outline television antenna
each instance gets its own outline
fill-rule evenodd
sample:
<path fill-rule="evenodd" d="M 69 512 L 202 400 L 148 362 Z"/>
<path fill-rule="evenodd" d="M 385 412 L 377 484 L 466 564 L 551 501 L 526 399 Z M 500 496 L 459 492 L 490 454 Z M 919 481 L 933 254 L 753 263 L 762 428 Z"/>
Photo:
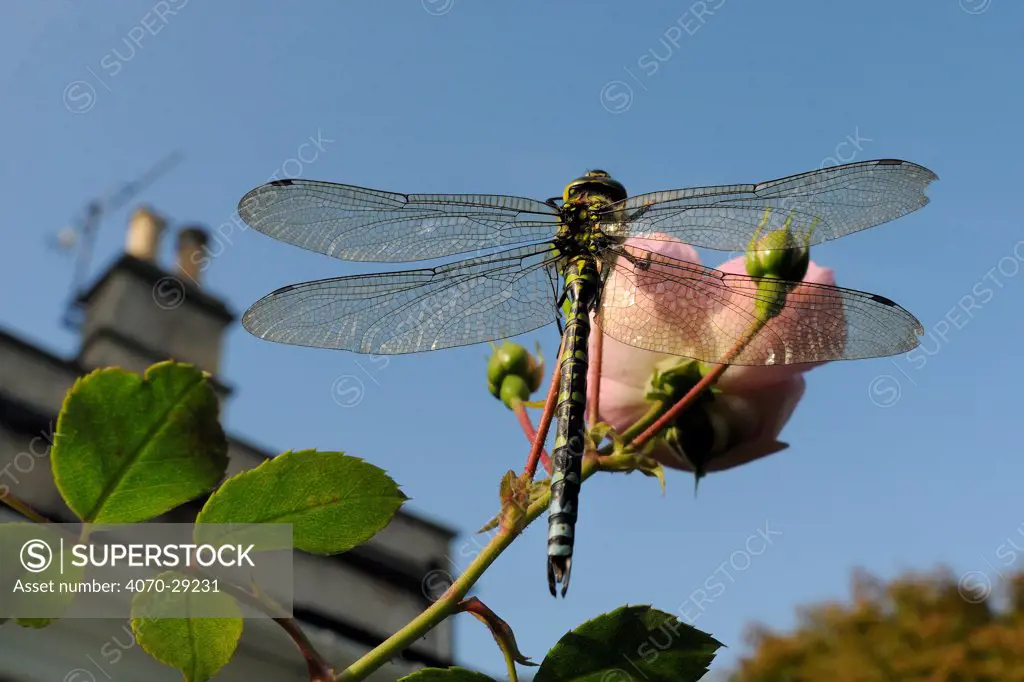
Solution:
<path fill-rule="evenodd" d="M 102 196 L 92 200 L 83 209 L 78 219 L 49 239 L 52 248 L 65 252 L 75 252 L 75 262 L 63 319 L 65 326 L 79 328 L 81 321 L 77 300 L 82 292 L 88 272 L 96 239 L 101 222 L 107 215 L 120 209 L 174 168 L 183 160 L 181 151 L 175 151 L 162 159 L 137 178 Z"/>

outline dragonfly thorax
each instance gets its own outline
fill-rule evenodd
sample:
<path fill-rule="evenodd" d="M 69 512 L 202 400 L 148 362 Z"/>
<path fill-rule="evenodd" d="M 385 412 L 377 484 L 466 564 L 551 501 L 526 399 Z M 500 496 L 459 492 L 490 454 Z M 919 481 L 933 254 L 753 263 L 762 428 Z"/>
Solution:
<path fill-rule="evenodd" d="M 610 238 L 599 229 L 600 216 L 607 207 L 626 198 L 627 193 L 623 185 L 602 170 L 592 170 L 567 185 L 564 191 L 561 209 L 562 225 L 556 238 L 564 250 L 570 241 L 582 251 L 598 252 Z"/>

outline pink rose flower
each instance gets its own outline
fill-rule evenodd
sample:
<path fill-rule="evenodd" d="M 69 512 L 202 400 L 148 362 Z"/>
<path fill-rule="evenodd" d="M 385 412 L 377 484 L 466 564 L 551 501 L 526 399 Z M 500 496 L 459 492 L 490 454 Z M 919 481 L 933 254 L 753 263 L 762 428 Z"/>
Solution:
<path fill-rule="evenodd" d="M 712 421 L 716 435 L 712 458 L 705 466 L 708 472 L 725 470 L 782 451 L 789 445 L 777 439 L 802 397 L 806 387 L 803 374 L 819 364 L 756 366 L 731 366 L 715 385 L 722 392 L 716 396 Z M 610 300 L 602 312 L 604 329 L 616 332 L 618 324 L 636 326 L 648 321 L 685 320 L 690 330 L 698 330 L 703 349 L 712 346 L 721 354 L 734 343 L 733 335 L 722 332 L 742 325 L 736 307 L 754 315 L 754 300 L 738 293 L 713 300 L 700 291 L 665 282 L 657 276 L 657 265 L 645 272 L 636 272 L 621 258 L 617 267 L 625 272 L 611 274 L 608 284 L 614 286 L 616 278 L 627 276 L 638 293 L 632 294 L 629 286 L 617 286 L 616 293 L 629 298 L 621 301 Z M 647 412 L 650 406 L 645 397 L 653 373 L 658 363 L 684 362 L 686 358 L 641 349 L 618 341 L 604 333 L 600 387 L 599 420 L 608 423 L 621 433 Z M 746 360 L 759 360 L 774 351 L 779 338 L 798 338 L 799 330 L 793 328 L 794 320 L 823 329 L 831 340 L 829 350 L 840 351 L 845 340 L 845 321 L 840 300 L 827 301 L 811 311 L 788 308 L 767 323 L 741 356 Z M 666 241 L 647 239 L 629 239 L 626 246 L 637 252 L 648 251 L 699 265 L 699 257 L 692 247 L 666 237 Z M 666 466 L 692 472 L 693 466 L 661 438 L 650 455 Z M 835 285 L 834 272 L 810 262 L 803 283 Z M 746 274 L 744 256 L 723 263 L 718 269 L 729 274 Z M 788 296 L 792 299 L 810 293 L 810 287 L 797 286 Z M 591 345 L 602 331 L 592 324 Z"/>

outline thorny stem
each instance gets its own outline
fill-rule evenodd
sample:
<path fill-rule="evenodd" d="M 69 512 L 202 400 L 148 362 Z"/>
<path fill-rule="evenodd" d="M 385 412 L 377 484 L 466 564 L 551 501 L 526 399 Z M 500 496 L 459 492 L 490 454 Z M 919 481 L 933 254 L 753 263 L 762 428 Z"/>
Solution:
<path fill-rule="evenodd" d="M 736 358 L 770 318 L 766 317 L 753 323 L 749 329 L 721 359 L 690 391 L 636 438 L 632 443 L 635 448 L 640 448 L 664 428 L 671 423 L 727 370 L 731 361 Z"/>
<path fill-rule="evenodd" d="M 550 385 L 544 408 L 527 462 L 524 473 L 532 480 L 536 472 L 537 464 L 554 415 L 560 381 L 560 366 L 562 346 L 560 345 L 557 361 L 550 381 Z"/>
<path fill-rule="evenodd" d="M 8 490 L 2 495 L 0 495 L 0 502 L 34 522 L 44 524 L 52 522 L 35 510 L 27 503 L 16 496 Z"/>
<path fill-rule="evenodd" d="M 358 682 L 400 654 L 404 649 L 423 636 L 459 608 L 459 603 L 487 569 L 526 527 L 545 512 L 550 502 L 550 490 L 529 506 L 520 524 L 512 528 L 502 527 L 461 575 L 438 600 L 416 618 L 335 678 L 336 682 Z M 581 480 L 585 480 L 601 469 L 600 459 L 588 458 L 583 463 Z"/>
<path fill-rule="evenodd" d="M 382 666 L 457 610 L 461 601 L 486 570 L 516 538 L 521 532 L 547 510 L 551 495 L 550 490 L 530 505 L 519 523 L 511 527 L 502 524 L 499 531 L 470 564 L 465 571 L 446 591 L 442 597 L 412 621 L 335 678 L 336 682 L 358 682 Z M 697 399 L 701 393 L 716 381 L 728 367 L 728 363 L 739 354 L 768 320 L 764 319 L 755 323 L 737 344 L 679 401 L 647 427 L 632 443 L 633 449 L 641 447 Z M 526 471 L 532 480 L 544 441 L 554 414 L 560 376 L 559 368 L 556 364 L 542 416 L 527 463 Z M 602 461 L 610 464 L 616 455 L 602 458 L 588 457 L 584 459 L 581 472 L 581 484 L 602 468 Z M 645 422 L 664 406 L 660 404 L 655 406 L 640 421 Z M 560 347 L 558 356 L 560 361 L 562 351 Z M 503 649 L 508 662 L 508 652 Z"/>
<path fill-rule="evenodd" d="M 537 435 L 525 406 L 520 402 L 514 410 L 516 416 L 522 429 L 532 444 L 536 438 Z M 551 460 L 546 450 L 542 447 L 540 453 L 540 461 L 550 475 L 552 468 Z M 541 439 L 542 444 L 544 439 Z"/>

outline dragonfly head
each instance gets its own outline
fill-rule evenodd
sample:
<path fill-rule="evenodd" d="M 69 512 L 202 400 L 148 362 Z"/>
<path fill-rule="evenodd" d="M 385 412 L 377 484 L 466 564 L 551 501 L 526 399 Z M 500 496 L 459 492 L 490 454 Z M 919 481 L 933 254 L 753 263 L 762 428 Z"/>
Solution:
<path fill-rule="evenodd" d="M 564 202 L 597 196 L 605 199 L 610 203 L 614 203 L 624 199 L 628 196 L 625 187 L 603 170 L 590 170 L 584 175 L 575 179 L 566 186 L 563 195 Z"/>

